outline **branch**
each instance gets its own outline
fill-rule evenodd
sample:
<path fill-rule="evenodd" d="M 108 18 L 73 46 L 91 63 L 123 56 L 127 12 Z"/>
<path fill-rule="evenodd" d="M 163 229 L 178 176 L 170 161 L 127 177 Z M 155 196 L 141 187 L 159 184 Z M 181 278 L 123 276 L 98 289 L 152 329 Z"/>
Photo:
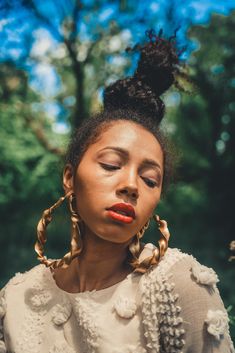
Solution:
<path fill-rule="evenodd" d="M 40 144 L 41 144 L 41 146 L 49 152 L 58 156 L 64 156 L 65 152 L 63 149 L 51 145 L 43 130 L 43 127 L 41 126 L 36 126 L 33 118 L 29 116 L 25 117 L 26 124 L 28 125 Z"/>
<path fill-rule="evenodd" d="M 35 5 L 33 0 L 32 0 L 28 2 L 28 5 L 26 1 L 25 6 L 26 6 L 34 13 L 35 17 L 41 20 L 47 27 L 51 29 L 52 33 L 53 31 L 55 35 L 59 40 L 59 41 L 63 41 L 64 39 L 63 37 L 57 28 L 50 22 L 48 18 L 40 13 Z"/>
<path fill-rule="evenodd" d="M 76 6 L 75 4 L 72 16 L 72 20 L 73 24 L 72 25 L 72 29 L 69 38 L 71 41 L 77 34 L 77 25 L 79 17 L 79 13 L 81 10 L 83 6 L 82 2 L 80 0 L 76 0 Z"/>
<path fill-rule="evenodd" d="M 64 42 L 67 49 L 70 57 L 72 61 L 74 68 L 76 69 L 80 66 L 80 62 L 77 59 L 76 51 L 74 50 L 73 46 L 73 42 L 70 41 L 72 40 L 69 40 L 65 38 L 64 37 Z"/>
<path fill-rule="evenodd" d="M 85 58 L 84 64 L 86 64 L 90 62 L 92 57 L 92 52 L 100 40 L 101 40 L 102 36 L 103 35 L 99 34 L 99 39 L 93 42 L 90 46 L 88 50 L 86 60 Z"/>

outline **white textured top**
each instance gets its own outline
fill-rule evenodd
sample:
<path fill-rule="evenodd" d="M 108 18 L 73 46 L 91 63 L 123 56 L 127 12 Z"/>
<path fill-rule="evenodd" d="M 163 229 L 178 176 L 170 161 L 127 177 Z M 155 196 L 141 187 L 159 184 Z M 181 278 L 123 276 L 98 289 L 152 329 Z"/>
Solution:
<path fill-rule="evenodd" d="M 124 280 L 108 288 L 102 290 L 72 294 L 64 291 L 57 287 L 50 270 L 41 265 L 37 266 L 24 274 L 18 274 L 13 278 L 9 282 L 1 292 L 0 309 L 0 316 L 3 320 L 2 335 L 0 333 L 0 353 L 151 353 L 233 353 L 234 349 L 229 335 L 227 315 L 215 284 L 219 279 L 213 270 L 201 265 L 192 257 L 182 253 L 176 249 L 169 249 L 160 264 L 143 275 L 131 273 Z M 154 246 L 147 244 L 141 256 L 148 256 Z"/>

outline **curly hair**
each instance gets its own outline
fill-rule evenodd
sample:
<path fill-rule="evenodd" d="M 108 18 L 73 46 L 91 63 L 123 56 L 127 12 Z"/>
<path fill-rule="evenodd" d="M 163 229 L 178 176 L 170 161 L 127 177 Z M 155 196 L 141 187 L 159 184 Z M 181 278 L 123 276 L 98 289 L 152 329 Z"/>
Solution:
<path fill-rule="evenodd" d="M 125 109 L 121 108 L 113 110 L 109 109 L 105 109 L 101 112 L 84 121 L 84 122 L 76 131 L 71 141 L 67 152 L 66 163 L 72 165 L 74 172 L 75 172 L 84 154 L 91 144 L 96 143 L 103 132 L 104 132 L 117 121 L 129 121 L 140 125 L 153 134 L 161 146 L 163 154 L 163 162 L 164 168 L 162 189 L 165 191 L 170 183 L 174 172 L 174 161 L 176 160 L 177 156 L 172 144 L 166 137 L 153 120 L 139 112 L 139 111 L 127 108 Z"/>
<path fill-rule="evenodd" d="M 104 92 L 104 107 L 102 111 L 85 120 L 79 128 L 75 131 L 67 152 L 66 162 L 71 164 L 75 171 L 86 150 L 91 144 L 96 142 L 102 132 L 117 120 L 127 120 L 139 124 L 149 131 L 156 137 L 162 148 L 164 161 L 163 191 L 169 183 L 174 170 L 173 166 L 176 156 L 169 140 L 165 136 L 159 125 L 164 116 L 165 110 L 165 105 L 160 96 L 174 84 L 180 88 L 175 76 L 180 76 L 181 68 L 179 58 L 173 36 L 168 40 L 155 35 L 154 31 L 150 29 L 147 33 L 149 41 L 143 45 L 136 45 L 132 48 L 126 48 L 130 52 L 140 52 L 140 56 L 136 70 L 133 76 L 118 80 L 107 87 Z"/>
<path fill-rule="evenodd" d="M 127 51 L 140 51 L 140 56 L 137 68 L 133 76 L 117 81 L 108 87 L 106 89 L 104 95 L 104 109 L 108 110 L 117 108 L 137 110 L 142 114 L 143 118 L 148 117 L 154 120 L 158 126 L 164 115 L 165 109 L 165 105 L 163 101 L 160 97 L 172 84 L 176 83 L 176 76 L 180 74 L 179 58 L 175 46 L 171 40 L 167 40 L 153 35 L 153 31 L 149 31 L 148 34 L 150 41 L 143 46 L 137 45 L 133 48 L 128 48 Z"/>
<path fill-rule="evenodd" d="M 155 35 L 152 30 L 147 33 L 149 41 L 143 45 L 137 45 L 133 48 L 128 48 L 127 51 L 139 51 L 140 55 L 137 68 L 133 76 L 118 80 L 107 87 L 104 92 L 104 107 L 102 111 L 96 114 L 89 119 L 85 120 L 75 133 L 68 149 L 66 162 L 72 165 L 75 172 L 84 154 L 90 145 L 96 142 L 104 132 L 113 124 L 117 121 L 129 121 L 140 125 L 153 134 L 158 141 L 163 151 L 164 170 L 163 183 L 163 191 L 169 183 L 173 169 L 173 161 L 175 157 L 174 151 L 159 126 L 164 116 L 165 110 L 165 105 L 160 96 L 170 88 L 173 83 L 176 87 L 181 88 L 176 77 L 181 75 L 181 68 L 179 58 L 175 44 L 174 36 L 167 40 Z M 140 246 L 138 236 L 141 230 L 137 234 L 129 248 L 130 253 L 129 264 L 135 268 L 135 271 L 144 272 L 153 264 L 157 264 L 167 248 L 168 240 L 168 231 L 165 221 L 156 220 L 160 230 L 165 229 L 162 233 L 162 237 L 159 242 L 159 250 L 155 250 L 152 256 L 143 262 L 139 263 L 138 256 L 140 253 Z"/>

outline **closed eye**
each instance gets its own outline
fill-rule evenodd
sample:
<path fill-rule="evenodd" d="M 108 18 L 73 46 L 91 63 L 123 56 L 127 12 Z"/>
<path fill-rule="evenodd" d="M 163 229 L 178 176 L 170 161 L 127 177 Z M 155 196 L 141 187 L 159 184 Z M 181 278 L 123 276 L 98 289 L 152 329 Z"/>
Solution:
<path fill-rule="evenodd" d="M 107 170 L 108 171 L 112 171 L 120 169 L 120 167 L 119 166 L 103 163 L 99 163 L 103 169 Z M 145 177 L 141 177 L 142 179 L 145 183 L 145 184 L 151 188 L 157 187 L 158 183 L 151 179 Z"/>
<path fill-rule="evenodd" d="M 115 170 L 120 169 L 120 167 L 115 165 L 107 164 L 104 163 L 100 163 L 101 167 L 106 170 L 111 171 Z"/>
<path fill-rule="evenodd" d="M 145 177 L 141 177 L 148 187 L 149 186 L 151 188 L 153 188 L 157 186 L 158 185 L 157 182 L 156 182 L 151 179 Z"/>

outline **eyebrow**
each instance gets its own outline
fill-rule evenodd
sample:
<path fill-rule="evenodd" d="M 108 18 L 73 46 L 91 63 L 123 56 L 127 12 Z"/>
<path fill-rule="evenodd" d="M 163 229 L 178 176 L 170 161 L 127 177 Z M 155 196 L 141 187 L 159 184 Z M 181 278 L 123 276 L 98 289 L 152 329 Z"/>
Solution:
<path fill-rule="evenodd" d="M 129 152 L 126 150 L 120 147 L 112 146 L 108 146 L 98 151 L 100 152 L 109 149 L 113 150 L 117 152 L 125 157 L 129 157 Z M 145 158 L 142 163 L 145 165 L 156 167 L 161 170 L 160 164 L 154 160 L 153 159 Z"/>

